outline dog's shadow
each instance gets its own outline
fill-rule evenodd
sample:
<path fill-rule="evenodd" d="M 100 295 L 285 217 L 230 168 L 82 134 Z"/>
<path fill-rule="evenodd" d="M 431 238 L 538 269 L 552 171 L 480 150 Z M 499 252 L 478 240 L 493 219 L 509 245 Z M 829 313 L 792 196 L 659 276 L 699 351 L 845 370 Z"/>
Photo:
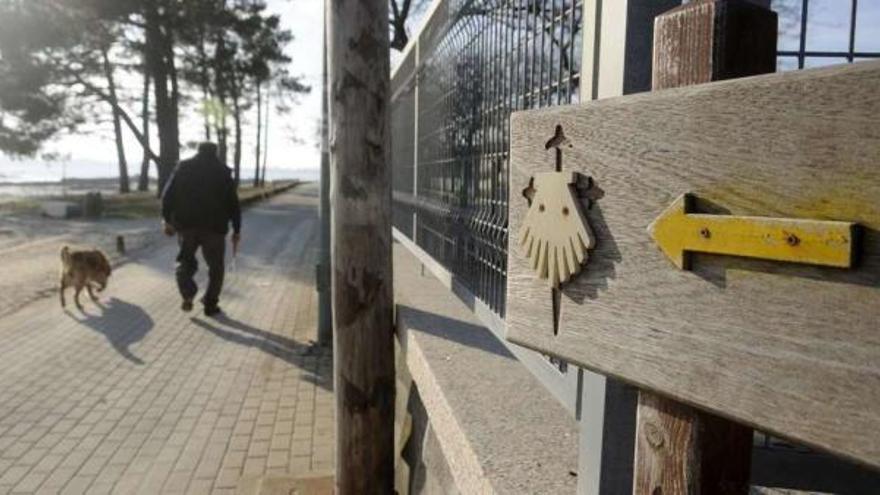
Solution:
<path fill-rule="evenodd" d="M 82 318 L 69 311 L 64 311 L 70 316 L 79 322 L 104 336 L 115 350 L 126 359 L 138 365 L 145 363 L 129 350 L 130 346 L 142 340 L 154 325 L 153 319 L 141 308 L 114 297 L 105 303 L 96 303 L 101 309 L 100 314 L 91 314 L 81 311 Z"/>

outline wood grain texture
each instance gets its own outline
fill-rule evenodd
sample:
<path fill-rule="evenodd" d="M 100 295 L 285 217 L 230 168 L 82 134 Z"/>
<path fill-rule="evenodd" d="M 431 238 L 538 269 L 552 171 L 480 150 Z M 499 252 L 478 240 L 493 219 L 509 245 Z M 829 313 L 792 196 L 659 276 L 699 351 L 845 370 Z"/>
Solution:
<path fill-rule="evenodd" d="M 655 19 L 652 85 L 654 90 L 704 83 L 774 72 L 776 66 L 777 14 L 748 0 L 707 0 L 683 5 L 659 16 Z"/>
<path fill-rule="evenodd" d="M 657 495 L 663 493 L 744 495 L 748 494 L 752 447 L 752 429 L 720 417 L 690 407 L 647 390 L 641 390 L 636 414 L 637 432 L 633 494 L 638 495 Z M 776 54 L 776 13 L 738 0 L 717 0 L 687 4 L 655 18 L 653 90 L 698 84 L 746 75 L 765 74 L 774 71 Z M 724 215 L 685 215 L 693 204 L 693 196 L 684 194 L 647 227 L 651 237 L 679 269 L 689 268 L 691 255 L 684 249 L 717 254 L 745 254 L 750 248 L 752 253 L 777 254 L 765 237 L 767 231 L 757 233 L 752 225 L 728 221 L 739 217 Z M 746 13 L 752 22 L 738 23 L 729 21 Z M 719 248 L 725 239 L 734 238 L 727 250 Z M 747 45 L 742 40 L 757 38 L 762 43 Z M 717 249 L 691 249 L 708 243 Z M 743 233 L 757 234 L 758 242 L 752 237 Z M 735 48 L 731 57 L 728 52 L 731 46 Z M 697 222 L 687 225 L 689 219 Z"/>
<path fill-rule="evenodd" d="M 744 495 L 748 494 L 753 429 L 699 410 L 642 389 L 637 410 L 637 435 L 635 459 L 634 495 L 658 495 L 664 493 L 691 495 L 711 494 Z M 687 4 L 655 18 L 653 90 L 685 86 L 736 77 L 775 72 L 776 16 L 772 11 L 737 0 L 715 0 Z M 723 215 L 707 216 L 688 226 L 686 218 L 695 219 L 698 215 L 686 216 L 694 197 L 684 194 L 649 225 L 648 230 L 660 249 L 681 269 L 690 266 L 690 254 L 682 250 L 713 244 L 717 249 L 697 249 L 702 252 L 721 254 L 756 252 L 776 254 L 761 231 L 755 232 L 752 225 L 727 222 L 737 217 Z M 740 225 L 739 233 L 758 233 L 758 243 L 748 236 L 738 236 L 727 251 L 716 246 L 736 234 L 731 230 L 724 232 L 719 224 Z M 737 23 L 730 20 L 747 15 L 749 22 Z M 744 43 L 750 39 L 757 39 L 759 43 Z"/>
<path fill-rule="evenodd" d="M 525 259 L 512 249 L 509 255 L 508 312 L 509 339 L 728 417 L 880 468 L 880 201 L 880 62 L 860 64 L 732 80 L 587 103 L 583 105 L 517 113 L 511 119 L 511 191 L 523 190 L 535 173 L 553 169 L 555 156 L 542 145 L 560 124 L 573 145 L 565 151 L 563 169 L 593 177 L 595 202 L 585 212 L 598 242 L 580 276 L 563 287 L 560 333 L 554 337 L 551 301 L 546 284 L 535 278 Z M 658 249 L 645 229 L 676 197 L 689 191 L 698 197 L 697 212 L 847 221 L 862 225 L 861 257 L 854 269 L 823 268 L 715 255 L 693 254 L 692 271 L 679 271 Z M 516 233 L 528 208 L 525 199 L 511 195 L 510 230 Z"/>
<path fill-rule="evenodd" d="M 393 293 L 391 219 L 390 104 L 390 90 L 387 29 L 388 3 L 382 0 L 328 0 L 328 23 L 330 95 L 331 242 L 334 376 L 334 392 L 336 396 L 336 494 L 393 493 L 395 448 L 394 443 L 395 363 L 393 337 Z"/>
<path fill-rule="evenodd" d="M 750 457 L 752 445 L 752 429 L 724 419 L 705 414 L 689 406 L 671 401 L 650 393 L 641 393 L 639 397 L 636 439 L 636 451 L 650 455 L 637 455 L 633 479 L 635 495 L 673 494 L 736 495 L 749 492 Z"/>

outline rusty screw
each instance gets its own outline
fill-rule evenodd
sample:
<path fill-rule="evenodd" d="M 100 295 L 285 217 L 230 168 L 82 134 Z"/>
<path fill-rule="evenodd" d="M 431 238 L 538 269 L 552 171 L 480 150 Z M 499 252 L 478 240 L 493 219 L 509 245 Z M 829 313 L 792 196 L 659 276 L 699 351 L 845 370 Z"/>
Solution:
<path fill-rule="evenodd" d="M 792 234 L 788 234 L 786 238 L 786 241 L 788 245 L 793 247 L 798 245 L 800 241 L 800 240 L 796 235 Z"/>
<path fill-rule="evenodd" d="M 562 213 L 565 217 L 566 216 L 569 214 L 569 209 L 567 207 L 563 207 L 562 209 Z"/>
<path fill-rule="evenodd" d="M 708 228 L 703 227 L 699 232 L 701 237 L 705 239 L 709 239 L 711 237 L 711 233 Z"/>

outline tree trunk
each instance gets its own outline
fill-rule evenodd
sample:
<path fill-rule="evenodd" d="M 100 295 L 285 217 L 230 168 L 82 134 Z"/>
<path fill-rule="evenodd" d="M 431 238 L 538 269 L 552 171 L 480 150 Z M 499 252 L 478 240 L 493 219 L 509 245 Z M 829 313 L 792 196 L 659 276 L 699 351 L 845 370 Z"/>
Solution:
<path fill-rule="evenodd" d="M 254 187 L 259 187 L 261 183 L 260 165 L 261 161 L 261 142 L 262 138 L 261 134 L 263 122 L 262 121 L 262 82 L 258 80 L 256 85 L 257 95 L 257 116 L 256 139 L 255 166 Z"/>
<path fill-rule="evenodd" d="M 219 34 L 216 39 L 216 43 L 214 57 L 214 82 L 216 102 L 220 105 L 216 110 L 218 114 L 214 116 L 218 140 L 218 153 L 222 162 L 227 164 L 228 148 L 227 107 L 227 98 L 229 94 L 227 76 L 225 69 L 227 63 L 225 59 L 226 55 L 226 44 L 223 35 Z"/>
<path fill-rule="evenodd" d="M 146 59 L 145 64 L 143 82 L 142 107 L 142 130 L 146 143 L 146 147 L 143 152 L 140 174 L 138 182 L 138 191 L 149 191 L 149 175 L 150 155 L 148 150 L 150 143 L 150 114 L 149 107 L 150 99 L 149 95 L 150 87 L 150 75 L 146 65 Z"/>
<path fill-rule="evenodd" d="M 203 95 L 203 111 L 205 140 L 210 142 L 212 137 L 211 126 L 212 99 L 209 70 L 209 62 L 205 46 L 205 35 L 203 31 L 200 34 L 198 49 L 199 63 L 201 71 L 200 83 Z"/>
<path fill-rule="evenodd" d="M 235 143 L 233 159 L 234 161 L 234 179 L 236 187 L 238 187 L 240 183 L 242 150 L 242 135 L 241 112 L 238 95 L 233 95 L 233 117 L 235 129 Z"/>
<path fill-rule="evenodd" d="M 102 57 L 104 74 L 107 80 L 109 97 L 113 101 L 110 105 L 113 113 L 113 123 L 118 160 L 119 174 L 119 192 L 123 194 L 130 192 L 130 186 L 122 132 L 122 127 L 120 115 L 118 109 L 118 99 L 116 91 L 116 86 L 113 71 L 113 67 L 110 61 L 108 52 L 109 48 L 107 45 L 101 47 L 101 53 Z"/>
<path fill-rule="evenodd" d="M 173 32 L 169 32 L 165 40 L 166 59 L 171 87 L 171 106 L 170 111 L 173 136 L 173 144 L 172 148 L 173 152 L 172 159 L 172 169 L 176 166 L 179 161 L 180 152 L 179 129 L 179 107 L 180 95 L 177 70 L 175 61 Z"/>
<path fill-rule="evenodd" d="M 394 434 L 395 366 L 393 327 L 393 290 L 392 269 L 390 140 L 388 0 L 329 0 L 330 97 L 333 144 L 331 159 L 332 277 L 334 336 L 334 367 L 337 437 L 336 460 L 337 494 L 394 493 Z"/>
<path fill-rule="evenodd" d="M 172 46 L 167 34 L 163 32 L 162 21 L 156 5 L 148 2 L 146 14 L 146 41 L 150 70 L 154 86 L 156 122 L 158 133 L 160 150 L 159 154 L 158 171 L 158 188 L 160 195 L 179 158 L 179 140 L 177 98 L 174 87 L 169 89 L 169 81 L 174 62 Z"/>
<path fill-rule="evenodd" d="M 263 137 L 264 141 L 263 148 L 263 156 L 262 171 L 260 175 L 260 185 L 264 187 L 267 172 L 267 168 L 269 144 L 269 119 L 271 111 L 270 98 L 271 100 L 271 92 L 267 90 L 266 97 L 265 119 L 263 127 Z M 259 163 L 257 165 L 259 168 Z"/>
<path fill-rule="evenodd" d="M 219 108 L 217 109 L 216 122 L 216 131 L 218 142 L 218 155 L 223 163 L 227 163 L 228 151 L 228 132 L 226 114 L 226 97 L 220 97 L 217 101 Z"/>

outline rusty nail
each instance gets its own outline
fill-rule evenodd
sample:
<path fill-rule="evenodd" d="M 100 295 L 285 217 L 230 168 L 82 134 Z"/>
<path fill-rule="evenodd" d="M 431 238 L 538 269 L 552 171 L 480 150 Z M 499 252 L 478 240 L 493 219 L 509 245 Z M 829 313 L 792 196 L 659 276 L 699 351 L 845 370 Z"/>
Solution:
<path fill-rule="evenodd" d="M 562 213 L 565 217 L 566 216 L 569 214 L 569 209 L 567 207 L 563 207 L 562 209 Z"/>
<path fill-rule="evenodd" d="M 542 204 L 540 204 L 539 207 L 539 211 L 542 212 L 545 210 L 545 206 Z"/>
<path fill-rule="evenodd" d="M 708 230 L 710 229 L 703 227 L 700 231 L 700 236 L 706 239 L 710 238 L 711 236 L 711 232 Z"/>

